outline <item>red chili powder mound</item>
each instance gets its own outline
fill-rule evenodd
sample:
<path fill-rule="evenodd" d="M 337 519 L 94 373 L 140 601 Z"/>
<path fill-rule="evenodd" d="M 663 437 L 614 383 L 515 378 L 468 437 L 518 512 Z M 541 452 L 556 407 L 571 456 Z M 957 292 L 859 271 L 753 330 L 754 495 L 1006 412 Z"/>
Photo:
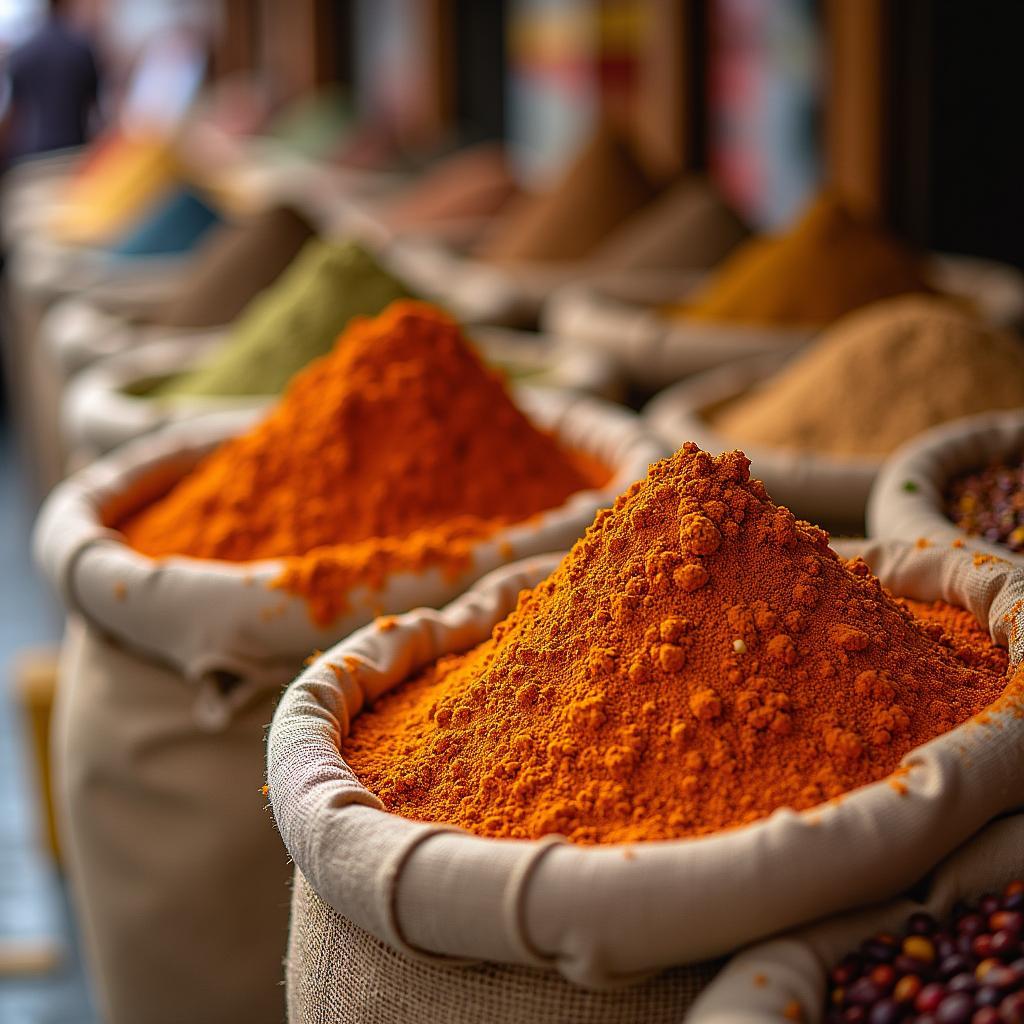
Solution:
<path fill-rule="evenodd" d="M 984 710 L 1008 687 L 1003 664 L 989 657 L 963 657 L 964 623 L 954 614 L 954 637 L 915 617 L 883 588 L 863 561 L 844 562 L 829 548 L 827 534 L 773 503 L 739 451 L 715 458 L 688 443 L 605 509 L 550 577 L 520 596 L 518 607 L 477 648 L 440 659 L 356 718 L 344 746 L 347 761 L 390 810 L 411 818 L 452 823 L 482 835 L 529 838 L 557 832 L 583 844 L 699 836 L 763 818 L 779 807 L 805 809 L 891 774 L 908 751 Z M 992 647 L 979 629 L 967 646 Z"/>
<path fill-rule="evenodd" d="M 347 594 L 357 583 L 379 588 L 393 571 L 439 567 L 454 574 L 466 567 L 474 545 L 503 527 L 561 505 L 575 492 L 606 482 L 608 471 L 561 449 L 553 438 L 535 428 L 512 401 L 501 378 L 483 365 L 450 317 L 425 304 L 401 300 L 374 319 L 358 319 L 343 333 L 333 351 L 298 373 L 274 410 L 257 427 L 215 449 L 163 497 L 118 525 L 131 545 L 148 556 L 180 555 L 234 561 L 281 558 L 287 562 L 277 585 L 307 598 L 314 621 L 326 625 L 348 606 Z"/>

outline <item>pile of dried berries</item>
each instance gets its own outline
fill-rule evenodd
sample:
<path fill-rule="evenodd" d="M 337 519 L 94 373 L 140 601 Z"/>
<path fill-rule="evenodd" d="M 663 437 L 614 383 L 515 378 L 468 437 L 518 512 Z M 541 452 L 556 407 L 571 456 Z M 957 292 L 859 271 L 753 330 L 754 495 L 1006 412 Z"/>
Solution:
<path fill-rule="evenodd" d="M 927 913 L 916 913 L 907 920 L 902 937 L 884 932 L 863 942 L 858 952 L 846 956 L 830 973 L 827 1024 L 1024 1024 L 1024 880 L 1010 883 L 1001 897 L 989 894 L 974 903 L 956 905 L 950 920 L 940 923 Z"/>
<path fill-rule="evenodd" d="M 979 536 L 991 542 L 1003 544 L 1015 552 L 1024 552 L 1024 461 L 1019 459 L 1010 464 L 1002 463 L 993 464 L 984 469 L 959 476 L 949 484 L 946 496 L 946 511 L 954 523 L 969 534 Z"/>

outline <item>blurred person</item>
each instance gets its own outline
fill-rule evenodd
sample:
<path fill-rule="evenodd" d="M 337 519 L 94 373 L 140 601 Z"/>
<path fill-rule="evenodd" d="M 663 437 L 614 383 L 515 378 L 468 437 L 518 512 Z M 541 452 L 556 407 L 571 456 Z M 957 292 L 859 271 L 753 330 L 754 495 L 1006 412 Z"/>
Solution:
<path fill-rule="evenodd" d="M 12 51 L 7 62 L 8 120 L 7 159 L 13 161 L 35 154 L 84 144 L 89 137 L 91 120 L 96 110 L 100 84 L 98 66 L 93 48 L 86 36 L 73 26 L 67 13 L 68 0 L 49 0 L 47 17 L 41 26 L 23 43 Z"/>

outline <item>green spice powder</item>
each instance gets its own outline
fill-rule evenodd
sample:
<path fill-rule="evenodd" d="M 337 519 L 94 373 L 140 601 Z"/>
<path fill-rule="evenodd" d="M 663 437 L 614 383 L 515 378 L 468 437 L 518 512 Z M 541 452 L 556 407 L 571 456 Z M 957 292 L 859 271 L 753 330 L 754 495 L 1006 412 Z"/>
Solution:
<path fill-rule="evenodd" d="M 236 321 L 227 338 L 206 363 L 194 370 L 170 379 L 149 392 L 151 397 L 278 395 L 297 371 L 329 350 L 350 320 L 357 315 L 375 316 L 396 299 L 412 296 L 403 284 L 386 272 L 366 250 L 354 242 L 332 243 L 315 238 L 307 243 L 278 281 L 251 302 Z"/>

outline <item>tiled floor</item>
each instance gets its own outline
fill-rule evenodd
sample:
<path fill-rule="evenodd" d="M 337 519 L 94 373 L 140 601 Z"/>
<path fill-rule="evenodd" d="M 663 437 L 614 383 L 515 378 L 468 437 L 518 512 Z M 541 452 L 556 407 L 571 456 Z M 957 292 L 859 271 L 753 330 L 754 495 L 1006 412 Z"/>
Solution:
<path fill-rule="evenodd" d="M 0 423 L 0 697 L 0 950 L 10 949 L 10 940 L 29 940 L 44 951 L 52 945 L 58 956 L 57 967 L 42 974 L 4 974 L 0 955 L 0 1024 L 96 1024 L 97 1019 L 91 1008 L 60 881 L 48 857 L 41 854 L 33 788 L 35 784 L 18 707 L 12 699 L 10 682 L 12 659 L 23 649 L 56 644 L 59 637 L 59 618 L 32 567 L 29 549 L 30 512 L 18 472 L 10 435 Z"/>

